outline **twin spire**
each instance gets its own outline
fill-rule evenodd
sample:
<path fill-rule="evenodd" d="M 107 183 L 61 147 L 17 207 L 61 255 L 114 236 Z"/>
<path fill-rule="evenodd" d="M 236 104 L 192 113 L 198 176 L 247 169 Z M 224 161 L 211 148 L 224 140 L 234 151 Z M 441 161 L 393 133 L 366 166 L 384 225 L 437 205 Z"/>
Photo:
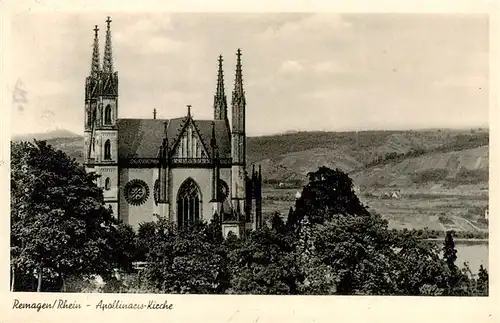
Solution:
<path fill-rule="evenodd" d="M 224 84 L 224 79 L 222 63 L 223 61 L 222 55 L 220 55 L 218 61 L 218 70 L 217 85 L 216 92 L 214 98 L 214 120 L 227 120 L 227 101 L 225 93 Z M 237 56 L 236 73 L 235 82 L 232 100 L 232 105 L 239 105 L 245 101 L 244 93 L 243 88 L 242 67 L 241 62 L 241 49 L 237 49 Z"/>
<path fill-rule="evenodd" d="M 109 74 L 113 73 L 113 61 L 112 54 L 111 33 L 110 24 L 112 21 L 108 15 L 106 22 L 107 26 L 104 53 L 102 69 L 100 64 L 99 45 L 98 33 L 99 29 L 97 25 L 95 25 L 94 32 L 94 36 L 93 51 L 91 69 L 91 78 L 97 78 L 100 71 Z"/>
<path fill-rule="evenodd" d="M 100 73 L 111 74 L 113 73 L 113 57 L 112 52 L 111 29 L 110 25 L 112 21 L 108 15 L 106 22 L 107 26 L 103 61 L 101 69 L 98 33 L 99 29 L 97 25 L 95 26 L 94 31 L 93 51 L 90 76 L 95 79 L 98 79 Z M 214 96 L 214 120 L 227 120 L 227 100 L 224 87 L 224 77 L 222 64 L 223 59 L 221 54 L 218 59 L 218 72 L 216 92 Z M 232 105 L 245 106 L 245 100 L 243 88 L 243 84 L 241 60 L 241 49 L 237 49 L 237 55 L 236 73 L 234 89 L 232 96 Z"/>

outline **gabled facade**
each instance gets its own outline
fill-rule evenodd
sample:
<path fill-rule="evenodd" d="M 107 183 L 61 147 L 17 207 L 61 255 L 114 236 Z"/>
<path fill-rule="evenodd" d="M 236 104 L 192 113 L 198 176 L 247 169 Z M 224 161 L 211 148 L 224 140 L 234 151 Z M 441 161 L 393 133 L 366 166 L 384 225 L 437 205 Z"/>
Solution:
<path fill-rule="evenodd" d="M 104 189 L 105 202 L 112 208 L 114 215 L 136 228 L 143 222 L 155 221 L 159 217 L 165 217 L 181 228 L 198 219 L 211 220 L 216 213 L 221 220 L 223 232 L 225 236 L 231 231 L 237 235 L 243 234 L 246 229 L 256 229 L 262 225 L 261 212 L 261 173 L 253 168 L 250 177 L 246 171 L 246 147 L 245 114 L 246 104 L 241 65 L 241 52 L 238 48 L 234 89 L 232 96 L 232 124 L 229 123 L 222 65 L 222 55 L 218 61 L 218 73 L 216 91 L 213 104 L 214 120 L 196 120 L 191 114 L 191 106 L 187 106 L 187 112 L 184 117 L 169 119 L 156 119 L 156 108 L 152 119 L 130 119 L 118 118 L 118 73 L 113 70 L 110 21 L 108 16 L 104 57 L 101 67 L 99 52 L 98 27 L 94 28 L 94 42 L 90 75 L 86 78 L 85 99 L 85 165 L 87 170 L 101 175 L 97 183 Z"/>

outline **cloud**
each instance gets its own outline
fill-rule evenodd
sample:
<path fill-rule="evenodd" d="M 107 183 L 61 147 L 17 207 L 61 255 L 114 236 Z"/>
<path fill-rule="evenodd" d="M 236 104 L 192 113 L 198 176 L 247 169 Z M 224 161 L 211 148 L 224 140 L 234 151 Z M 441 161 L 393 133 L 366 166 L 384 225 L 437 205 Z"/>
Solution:
<path fill-rule="evenodd" d="M 296 74 L 302 72 L 304 69 L 303 65 L 296 61 L 292 60 L 288 60 L 284 62 L 283 62 L 280 67 L 279 69 L 280 73 L 287 74 Z"/>
<path fill-rule="evenodd" d="M 344 20 L 340 14 L 313 14 L 297 21 L 293 21 L 287 22 L 277 27 L 272 26 L 267 28 L 263 33 L 259 35 L 262 39 L 269 40 L 279 38 L 297 37 L 297 33 L 306 33 L 309 35 L 313 35 L 319 33 L 330 33 L 334 30 L 344 29 L 350 27 L 350 23 Z"/>

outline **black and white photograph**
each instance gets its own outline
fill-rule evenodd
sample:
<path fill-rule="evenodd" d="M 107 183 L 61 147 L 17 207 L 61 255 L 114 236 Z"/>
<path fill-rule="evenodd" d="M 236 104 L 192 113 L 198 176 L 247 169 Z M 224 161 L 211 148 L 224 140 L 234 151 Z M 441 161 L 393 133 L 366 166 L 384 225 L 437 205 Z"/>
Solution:
<path fill-rule="evenodd" d="M 296 295 L 480 297 L 489 295 L 490 50 L 490 16 L 478 13 L 372 13 L 276 12 L 248 13 L 200 12 L 60 12 L 19 13 L 10 21 L 11 71 L 9 80 L 10 124 L 10 275 L 9 292 L 122 294 Z"/>

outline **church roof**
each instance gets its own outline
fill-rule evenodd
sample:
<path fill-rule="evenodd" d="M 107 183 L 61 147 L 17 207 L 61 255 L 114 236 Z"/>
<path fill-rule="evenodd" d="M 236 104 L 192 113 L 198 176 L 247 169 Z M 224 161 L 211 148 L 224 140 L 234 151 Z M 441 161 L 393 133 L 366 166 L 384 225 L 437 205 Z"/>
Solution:
<path fill-rule="evenodd" d="M 118 153 L 119 159 L 138 158 L 156 158 L 164 137 L 165 127 L 165 123 L 167 123 L 167 135 L 170 145 L 174 143 L 180 135 L 185 122 L 187 118 L 183 117 L 182 118 L 166 119 L 118 119 L 117 123 L 118 129 L 118 139 L 119 149 Z M 210 147 L 210 141 L 212 134 L 212 122 L 215 122 L 215 132 L 220 158 L 231 158 L 231 143 L 229 127 L 224 120 L 193 120 L 198 129 L 206 147 Z"/>

